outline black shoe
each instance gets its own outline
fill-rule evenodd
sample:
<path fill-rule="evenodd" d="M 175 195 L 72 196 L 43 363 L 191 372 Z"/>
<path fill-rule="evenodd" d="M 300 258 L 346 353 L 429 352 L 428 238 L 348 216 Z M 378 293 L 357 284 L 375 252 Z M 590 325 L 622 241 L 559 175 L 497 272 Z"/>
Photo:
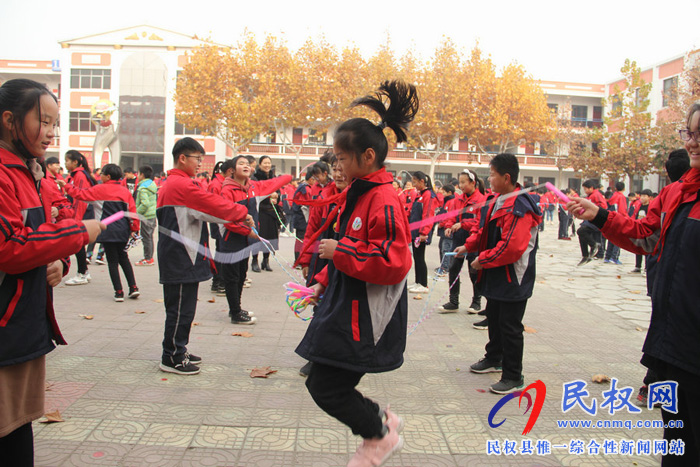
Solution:
<path fill-rule="evenodd" d="M 304 366 L 300 368 L 299 373 L 300 375 L 304 377 L 308 377 L 312 364 L 312 362 L 307 362 Z"/>
<path fill-rule="evenodd" d="M 596 257 L 598 253 L 600 248 L 600 244 L 596 243 L 591 247 L 590 255 L 589 253 L 589 258 L 593 259 L 594 258 Z"/>
<path fill-rule="evenodd" d="M 162 371 L 176 374 L 185 375 L 192 375 L 200 373 L 200 368 L 192 363 L 186 358 L 183 362 L 176 364 L 169 363 L 165 363 L 161 362 L 159 366 Z"/>
<path fill-rule="evenodd" d="M 524 388 L 524 381 L 522 377 L 518 380 L 510 380 L 502 379 L 498 382 L 494 384 L 489 388 L 491 392 L 498 394 L 509 394 Z"/>
<path fill-rule="evenodd" d="M 203 359 L 200 357 L 190 353 L 186 351 L 185 356 L 186 360 L 189 360 L 189 362 L 195 365 L 199 365 L 202 363 Z"/>
<path fill-rule="evenodd" d="M 487 314 L 485 309 L 483 310 L 481 310 L 477 313 L 475 313 L 479 316 L 486 316 Z"/>
<path fill-rule="evenodd" d="M 581 259 L 579 263 L 578 262 L 577 267 L 582 266 L 591 262 L 592 260 L 593 259 L 589 256 L 590 257 L 585 257 Z"/>
<path fill-rule="evenodd" d="M 641 269 L 635 267 L 634 269 L 629 272 L 632 274 L 637 274 L 641 273 Z"/>
<path fill-rule="evenodd" d="M 128 298 L 132 299 L 136 299 L 141 295 L 137 286 L 132 286 L 134 287 L 130 287 L 129 290 Z"/>
<path fill-rule="evenodd" d="M 261 269 L 265 271 L 271 272 L 273 271 L 270 266 L 269 264 L 269 260 L 267 259 L 263 259 L 261 265 Z"/>
<path fill-rule="evenodd" d="M 124 292 L 121 290 L 117 291 L 116 291 L 114 295 L 114 301 L 117 302 L 124 302 Z"/>
<path fill-rule="evenodd" d="M 440 307 L 438 312 L 441 313 L 453 313 L 458 311 L 459 309 L 459 305 L 451 302 L 447 302 L 449 303 L 446 303 Z"/>
<path fill-rule="evenodd" d="M 258 320 L 254 317 L 250 317 L 247 313 L 240 312 L 231 316 L 231 323 L 241 325 L 253 325 Z"/>
<path fill-rule="evenodd" d="M 476 329 L 481 330 L 488 330 L 488 318 L 486 318 L 483 320 L 475 323 L 474 322 L 472 326 Z"/>
<path fill-rule="evenodd" d="M 471 304 L 467 310 L 470 313 L 477 313 L 481 311 L 481 302 L 480 298 L 474 298 Z"/>
<path fill-rule="evenodd" d="M 251 269 L 253 272 L 260 273 L 261 271 L 257 258 L 253 258 L 252 262 L 251 263 Z"/>
<path fill-rule="evenodd" d="M 241 313 L 245 314 L 251 317 L 255 316 L 255 313 L 247 310 L 241 309 Z"/>
<path fill-rule="evenodd" d="M 502 372 L 502 367 L 500 362 L 494 362 L 485 358 L 484 358 L 470 366 L 470 371 L 476 373 L 483 374 L 481 373 Z"/>

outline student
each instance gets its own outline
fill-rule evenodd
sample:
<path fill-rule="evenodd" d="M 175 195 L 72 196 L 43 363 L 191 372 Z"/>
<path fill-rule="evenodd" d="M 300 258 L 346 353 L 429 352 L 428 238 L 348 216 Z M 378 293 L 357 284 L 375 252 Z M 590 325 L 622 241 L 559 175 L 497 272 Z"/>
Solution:
<path fill-rule="evenodd" d="M 402 192 L 399 197 L 403 201 L 405 211 L 407 216 L 409 216 L 412 208 L 413 203 L 418 196 L 418 192 L 413 186 L 412 182 L 409 180 L 404 184 L 404 188 Z"/>
<path fill-rule="evenodd" d="M 0 223 L 0 269 L 2 276 L 0 283 L 0 464 L 9 466 L 24 467 L 34 465 L 32 421 L 44 416 L 46 356 L 58 344 L 66 345 L 58 326 L 52 303 L 53 289 L 69 269 L 68 257 L 95 239 L 104 226 L 95 220 L 80 221 L 72 218 L 51 222 L 52 193 L 57 193 L 56 187 L 44 182 L 42 170 L 37 160 L 43 158 L 54 137 L 59 115 L 57 99 L 44 85 L 27 79 L 12 79 L 4 82 L 0 88 Z"/>
<path fill-rule="evenodd" d="M 66 192 L 76 200 L 88 202 L 94 209 L 97 218 L 103 219 L 121 211 L 128 211 L 132 216 L 122 218 L 107 226 L 106 230 L 99 235 L 97 241 L 103 244 L 108 264 L 110 277 L 114 288 L 114 300 L 118 302 L 124 302 L 124 293 L 118 269 L 121 265 L 129 287 L 128 298 L 135 299 L 140 295 L 126 249 L 126 245 L 130 236 L 138 233 L 140 224 L 133 199 L 130 192 L 120 183 L 122 176 L 121 168 L 114 164 L 107 164 L 101 169 L 101 184 L 84 189 L 58 182 L 65 185 Z"/>
<path fill-rule="evenodd" d="M 329 165 L 323 161 L 319 161 L 312 166 L 309 170 L 313 173 L 313 177 L 316 183 L 312 187 L 312 198 L 315 199 L 320 195 L 323 189 L 329 182 L 331 177 Z"/>
<path fill-rule="evenodd" d="M 649 210 L 651 199 L 652 201 L 652 193 L 650 189 L 645 189 L 641 191 L 640 198 L 640 203 L 639 207 L 635 211 L 633 217 L 635 219 L 642 219 L 646 217 Z M 643 258 L 645 262 L 648 255 L 642 254 L 635 254 L 635 267 L 629 273 L 636 274 L 642 273 L 642 264 Z M 646 273 L 646 266 L 645 271 Z"/>
<path fill-rule="evenodd" d="M 207 188 L 207 192 L 212 193 L 218 196 L 221 192 L 224 180 L 232 175 L 233 171 L 233 162 L 231 158 L 217 163 L 216 162 L 212 175 L 211 181 Z M 216 254 L 214 258 L 214 266 L 211 290 L 219 296 L 226 296 L 225 287 L 221 275 L 222 265 L 216 259 Z M 221 251 L 220 246 L 221 236 L 218 224 L 210 222 L 209 226 L 210 236 L 215 240 L 215 252 Z"/>
<path fill-rule="evenodd" d="M 296 239 L 294 249 L 295 261 L 297 260 L 302 249 L 309 216 L 309 206 L 296 202 L 298 201 L 305 202 L 313 199 L 313 185 L 315 182 L 313 170 L 307 170 L 304 181 L 299 184 L 294 193 L 292 201 L 292 223 L 293 227 L 296 232 Z"/>
<path fill-rule="evenodd" d="M 489 387 L 491 391 L 498 394 L 508 394 L 523 388 L 522 362 L 524 341 L 522 320 L 528 300 L 532 294 L 535 278 L 535 264 L 538 245 L 538 229 L 542 216 L 534 198 L 527 195 L 517 195 L 505 196 L 522 190 L 517 181 L 519 170 L 517 158 L 511 154 L 499 154 L 490 161 L 490 184 L 496 195 L 489 197 L 489 202 L 482 210 L 479 228 L 474 228 L 465 245 L 454 250 L 459 254 L 478 251 L 479 255 L 470 265 L 479 272 L 478 281 L 487 300 L 486 312 L 489 338 L 484 358 L 470 366 L 471 371 L 477 373 L 502 372 L 501 380 Z"/>
<path fill-rule="evenodd" d="M 264 238 L 269 240 L 274 239 L 278 239 L 278 220 L 270 197 L 261 200 L 258 207 L 259 215 L 259 234 Z M 272 168 L 272 162 L 270 156 L 261 156 L 258 161 L 258 166 L 254 173 L 250 178 L 253 181 L 260 181 L 269 180 L 275 178 L 275 174 Z M 258 264 L 258 253 L 252 254 L 251 269 L 255 272 L 267 271 L 272 272 L 269 262 L 270 252 L 264 249 L 262 256 L 262 262 Z"/>
<path fill-rule="evenodd" d="M 436 269 L 436 273 L 440 276 L 446 275 L 452 258 L 448 256 L 444 256 L 445 252 L 452 252 L 452 238 L 446 235 L 445 230 L 446 220 L 443 220 L 438 223 L 438 228 L 437 232 L 439 237 L 439 260 L 441 261 L 440 266 Z M 443 194 L 443 199 L 441 207 L 437 214 L 443 214 L 455 209 L 455 199 L 454 188 L 450 183 L 440 188 Z"/>
<path fill-rule="evenodd" d="M 57 188 L 59 186 L 57 183 L 58 176 L 60 172 L 61 167 L 58 158 L 54 157 L 50 157 L 45 160 L 45 166 L 46 168 L 45 173 L 45 177 L 54 182 Z"/>
<path fill-rule="evenodd" d="M 463 245 L 470 235 L 471 230 L 479 225 L 481 205 L 486 199 L 483 193 L 484 187 L 483 183 L 476 173 L 468 169 L 464 169 L 459 175 L 459 187 L 462 193 L 455 206 L 461 210 L 459 217 L 448 219 L 446 223 L 446 234 L 452 238 L 454 248 Z M 465 260 L 465 256 L 455 256 L 449 269 L 448 283 L 453 285 L 451 289 L 449 302 L 442 305 L 439 312 L 444 313 L 456 312 L 459 310 L 460 280 L 459 276 Z M 470 267 L 469 275 L 473 288 L 473 298 L 467 312 L 472 313 L 484 314 L 481 308 L 481 296 L 477 282 L 477 271 Z M 467 254 L 466 258 L 468 267 L 479 254 L 475 252 Z M 487 317 L 485 320 L 473 325 L 476 329 L 487 329 Z"/>
<path fill-rule="evenodd" d="M 192 322 L 195 316 L 199 282 L 211 279 L 210 252 L 207 246 L 208 240 L 207 222 L 225 223 L 246 221 L 252 224 L 252 219 L 243 206 L 225 200 L 220 196 L 206 192 L 193 179 L 204 157 L 204 148 L 190 136 L 176 141 L 172 151 L 174 169 L 169 172 L 166 183 L 159 189 L 157 204 L 157 216 L 159 228 L 158 255 L 160 282 L 163 286 L 165 309 L 166 313 L 162 355 L 160 366 L 161 371 L 191 376 L 200 372 L 201 357 L 189 353 L 187 347 Z"/>
<path fill-rule="evenodd" d="M 137 175 L 132 167 L 126 167 L 123 172 L 124 177 L 120 181 L 121 185 L 126 188 L 134 196 L 137 180 Z M 104 172 L 104 167 L 102 169 Z"/>
<path fill-rule="evenodd" d="M 320 408 L 349 427 L 355 435 L 362 436 L 363 440 L 348 466 L 381 465 L 404 444 L 398 433 L 402 425 L 401 419 L 387 408 L 382 413 L 378 404 L 359 393 L 355 388 L 365 374 L 390 371 L 401 366 L 406 343 L 407 309 L 406 277 L 411 267 L 410 240 L 407 218 L 400 214 L 403 207 L 391 185 L 392 176 L 385 170 L 384 163 L 388 150 L 388 143 L 383 131 L 386 126 L 393 130 L 399 143 L 406 140 L 406 128 L 419 109 L 415 87 L 399 82 L 384 82 L 376 97 L 368 96 L 354 101 L 353 106 L 366 105 L 379 114 L 382 121 L 377 125 L 363 118 L 356 118 L 346 121 L 337 128 L 334 139 L 334 150 L 344 174 L 352 181 L 335 208 L 320 231 L 334 224 L 335 238 L 321 240 L 318 251 L 321 258 L 331 260 L 326 268 L 315 277 L 318 283 L 312 286 L 316 297 L 323 296 L 304 337 L 296 350 L 299 355 L 313 363 L 306 384 L 310 394 Z M 389 101 L 389 109 L 385 108 L 382 97 Z"/>
<path fill-rule="evenodd" d="M 568 235 L 568 229 L 570 221 L 570 216 L 568 212 L 565 208 L 565 203 L 558 197 L 556 197 L 555 202 L 557 207 L 559 224 L 558 240 L 570 241 L 572 239 Z M 561 190 L 564 194 L 569 191 L 568 189 L 563 189 Z"/>
<path fill-rule="evenodd" d="M 601 246 L 601 237 L 599 229 L 589 222 L 584 221 L 577 231 L 579 238 L 580 247 L 582 254 L 582 258 L 577 266 L 581 266 L 587 264 L 595 258 Z M 597 188 L 598 184 L 595 180 L 590 179 L 585 181 L 582 185 L 588 199 L 601 208 L 607 208 L 607 202 Z"/>
<path fill-rule="evenodd" d="M 141 222 L 141 233 L 144 255 L 143 259 L 134 264 L 138 266 L 151 266 L 155 264 L 153 258 L 153 235 L 156 225 L 156 214 L 157 194 L 158 188 L 153 179 L 153 170 L 151 166 L 146 165 L 139 168 L 138 181 L 135 201 L 137 213 Z"/>
<path fill-rule="evenodd" d="M 90 170 L 86 159 L 79 151 L 73 150 L 68 150 L 65 155 L 65 163 L 67 170 L 71 173 L 66 182 L 78 188 L 85 189 L 97 184 L 90 174 Z M 72 286 L 89 284 L 91 277 L 88 270 L 85 247 L 76 253 L 77 269 L 77 274 L 73 278 L 66 280 L 65 285 Z M 82 201 L 74 200 L 69 196 L 68 198 L 73 204 L 72 208 L 75 214 L 75 219 L 80 220 L 95 219 L 94 207 Z"/>
<path fill-rule="evenodd" d="M 231 323 L 245 325 L 255 324 L 256 318 L 241 308 L 241 301 L 242 291 L 247 272 L 251 246 L 254 252 L 262 250 L 267 251 L 266 247 L 262 245 L 258 236 L 259 230 L 258 197 L 265 197 L 276 191 L 291 180 L 291 175 L 284 175 L 267 180 L 257 181 L 252 181 L 250 177 L 252 173 L 248 160 L 245 156 L 238 156 L 233 159 L 233 171 L 232 176 L 224 180 L 221 195 L 225 199 L 245 208 L 254 221 L 253 230 L 250 226 L 237 223 L 233 224 L 226 224 L 225 230 L 220 229 L 221 238 L 220 246 L 222 253 L 238 253 L 248 249 L 246 257 L 235 262 L 222 261 L 222 269 L 221 276 L 225 287 Z"/>
<path fill-rule="evenodd" d="M 429 222 L 420 227 L 411 230 L 414 265 L 415 283 L 407 289 L 411 293 L 426 293 L 430 291 L 427 286 L 428 282 L 428 275 L 425 254 L 426 246 L 431 243 L 434 223 Z M 434 216 L 437 205 L 437 198 L 430 177 L 421 171 L 418 171 L 413 174 L 412 182 L 419 194 L 413 203 L 409 216 L 409 223 L 424 221 Z"/>
<path fill-rule="evenodd" d="M 659 215 L 648 215 L 641 219 L 635 219 L 602 209 L 584 200 L 577 200 L 568 205 L 568 209 L 578 217 L 589 221 L 598 226 L 606 237 L 628 251 L 639 254 L 657 253 L 658 257 L 652 290 L 652 307 L 651 320 L 642 350 L 641 364 L 656 371 L 659 381 L 677 381 L 676 413 L 660 410 L 665 425 L 677 427 L 681 423 L 669 425 L 669 420 L 682 422 L 682 428 L 664 428 L 664 440 L 681 440 L 685 448 L 684 455 L 663 455 L 662 466 L 696 466 L 700 464 L 700 356 L 700 289 L 697 284 L 700 273 L 700 224 L 697 220 L 700 207 L 700 103 L 694 103 L 689 109 L 685 128 L 679 132 L 690 157 L 690 168 L 679 181 L 666 186 L 650 209 L 650 213 L 658 207 Z"/>
<path fill-rule="evenodd" d="M 625 184 L 622 182 L 615 182 L 615 191 L 611 193 L 607 201 L 609 210 L 622 213 L 626 215 L 627 213 L 627 200 L 623 193 L 625 189 Z M 604 263 L 612 263 L 618 265 L 622 265 L 622 263 L 619 259 L 620 252 L 620 248 L 611 242 L 607 242 L 604 258 Z"/>

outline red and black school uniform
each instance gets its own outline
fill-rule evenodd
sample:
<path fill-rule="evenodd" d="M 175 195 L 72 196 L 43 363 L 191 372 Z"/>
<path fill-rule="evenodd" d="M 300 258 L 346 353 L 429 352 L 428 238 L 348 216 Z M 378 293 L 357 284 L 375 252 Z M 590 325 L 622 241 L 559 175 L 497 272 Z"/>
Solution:
<path fill-rule="evenodd" d="M 615 191 L 611 196 L 607 202 L 608 204 L 608 210 L 618 212 L 624 215 L 627 215 L 627 201 L 625 196 L 619 191 Z M 620 248 L 611 242 L 608 242 L 605 253 L 605 260 L 616 262 L 619 262 Z"/>
<path fill-rule="evenodd" d="M 88 174 L 83 167 L 79 167 L 72 171 L 66 182 L 80 189 L 86 189 L 96 184 L 94 180 Z M 75 200 L 68 196 L 68 200 L 72 202 L 72 207 L 76 220 L 80 221 L 95 218 L 93 206 L 87 204 L 86 202 Z M 87 258 L 85 248 L 83 248 L 76 253 L 77 269 L 79 274 L 83 274 L 87 273 Z"/>
<path fill-rule="evenodd" d="M 488 321 L 489 341 L 486 345 L 485 359 L 497 363 L 502 362 L 502 380 L 518 381 L 522 379 L 523 335 L 524 328 L 522 322 L 527 303 L 532 294 L 536 273 L 536 254 L 538 246 L 538 229 L 542 216 L 534 198 L 527 195 L 517 195 L 506 198 L 497 195 L 487 198 L 492 202 L 482 208 L 479 228 L 473 230 L 465 245 L 469 252 L 479 251 L 478 258 L 483 269 L 479 270 L 477 280 L 480 285 L 483 296 L 487 298 L 486 314 Z M 515 192 L 522 190 L 518 184 Z"/>
<path fill-rule="evenodd" d="M 126 277 L 130 292 L 136 290 L 136 284 L 132 266 L 125 248 L 132 233 L 138 233 L 140 224 L 136 211 L 135 203 L 130 191 L 117 180 L 111 180 L 105 183 L 92 186 L 86 189 L 81 189 L 72 185 L 66 185 L 65 190 L 74 200 L 87 202 L 92 205 L 96 219 L 104 219 L 118 212 L 127 211 L 132 214 L 132 218 L 124 217 L 108 225 L 106 229 L 97 237 L 96 242 L 103 243 L 111 280 L 116 293 L 123 293 L 122 285 L 119 272 L 120 265 Z"/>
<path fill-rule="evenodd" d="M 383 168 L 367 176 L 354 180 L 346 190 L 346 199 L 337 216 L 332 216 L 338 243 L 332 260 L 316 278 L 326 289 L 306 332 L 296 351 L 302 357 L 313 362 L 306 384 L 311 396 L 320 408 L 351 428 L 354 434 L 367 438 L 383 437 L 379 407 L 375 402 L 362 396 L 355 388 L 364 374 L 390 371 L 401 366 L 406 343 L 407 315 L 407 301 L 406 278 L 411 266 L 409 246 L 410 238 L 406 216 L 401 214 L 403 207 L 392 187 L 392 176 Z"/>
<path fill-rule="evenodd" d="M 451 237 L 446 237 L 445 232 L 446 219 L 439 221 L 437 227 L 437 232 L 439 239 L 439 254 L 440 264 L 439 268 L 440 272 L 445 272 L 449 269 L 450 261 L 450 257 L 445 257 L 444 253 L 453 250 L 452 246 L 453 242 Z M 438 210 L 437 215 L 441 215 L 455 209 L 457 199 L 454 194 L 448 194 L 450 195 L 442 197 L 440 205 L 442 207 Z"/>
<path fill-rule="evenodd" d="M 315 275 L 319 273 L 328 264 L 328 260 L 320 258 L 317 247 L 311 247 L 304 250 L 300 256 L 297 262 L 301 267 L 309 267 L 305 285 L 310 286 L 316 283 Z M 306 234 L 304 240 L 305 245 L 310 239 L 325 223 L 329 215 L 337 205 L 333 202 L 319 206 L 311 206 L 310 211 Z M 326 199 L 340 194 L 334 182 L 330 182 L 322 191 L 317 199 Z M 335 234 L 333 225 L 329 225 L 317 238 L 316 241 L 334 238 Z"/>
<path fill-rule="evenodd" d="M 244 221 L 248 213 L 244 206 L 224 200 L 221 196 L 206 192 L 191 179 L 187 173 L 178 169 L 174 169 L 169 172 L 167 180 L 159 190 L 157 202 L 157 215 L 159 227 L 158 256 L 160 282 L 163 286 L 166 316 L 164 333 L 162 363 L 169 365 L 181 364 L 185 359 L 192 321 L 195 316 L 199 282 L 205 281 L 211 278 L 211 253 L 208 247 L 208 234 L 206 222 L 224 223 L 229 222 Z"/>
<path fill-rule="evenodd" d="M 226 295 L 229 307 L 229 316 L 233 317 L 241 313 L 241 295 L 248 267 L 249 254 L 267 250 L 260 240 L 250 238 L 251 228 L 242 223 L 230 223 L 219 229 L 222 237 L 219 250 L 223 253 L 246 253 L 235 262 L 221 260 L 222 270 L 221 277 L 226 291 Z M 232 178 L 226 178 L 223 183 L 221 196 L 228 201 L 235 203 L 244 208 L 253 217 L 257 231 L 259 224 L 258 205 L 259 201 L 258 197 L 264 197 L 276 191 L 291 180 L 291 175 L 283 175 L 269 180 L 259 181 L 250 180 L 244 187 Z"/>
<path fill-rule="evenodd" d="M 20 429 L 30 429 L 30 422 L 44 415 L 45 365 L 44 356 L 55 348 L 55 344 L 66 344 L 58 326 L 54 312 L 52 288 L 47 284 L 47 264 L 61 259 L 64 263 L 64 274 L 70 269 L 67 258 L 88 243 L 88 233 L 83 223 L 72 218 L 51 222 L 51 211 L 56 191 L 49 191 L 48 186 L 51 182 L 43 178 L 41 168 L 34 159 L 26 161 L 4 147 L 0 147 L 0 261 L 0 390 L 3 394 L 3 412 L 0 416 L 0 439 Z"/>
<path fill-rule="evenodd" d="M 478 228 L 480 218 L 482 203 L 486 200 L 486 196 L 477 189 L 470 195 L 462 194 L 457 200 L 457 208 L 463 209 L 456 219 L 451 218 L 446 221 L 445 228 L 451 228 L 456 222 L 460 223 L 461 228 L 453 233 L 453 247 L 461 246 L 465 243 L 470 234 L 473 229 Z M 469 265 L 477 257 L 478 252 L 467 253 L 467 256 L 454 257 L 449 269 L 449 284 L 454 284 L 450 290 L 450 303 L 459 306 L 460 284 L 461 280 L 459 277 L 461 270 L 466 259 L 473 288 L 473 296 L 472 303 L 478 303 L 480 306 L 481 296 L 477 282 L 477 271 L 473 270 Z"/>
<path fill-rule="evenodd" d="M 303 249 L 303 241 L 307 228 L 309 213 L 309 206 L 296 203 L 292 204 L 292 225 L 296 233 L 295 235 L 297 239 L 294 246 L 295 258 L 296 260 Z M 294 193 L 292 201 L 300 200 L 303 201 L 309 201 L 313 199 L 313 187 L 303 180 L 298 186 Z"/>
<path fill-rule="evenodd" d="M 582 258 L 589 258 L 589 247 L 591 248 L 591 252 L 596 251 L 602 245 L 602 237 L 599 229 L 589 221 L 584 221 L 577 231 L 579 237 L 579 241 L 582 254 Z M 596 188 L 587 197 L 587 199 L 603 209 L 607 209 L 607 202 L 602 194 Z"/>
<path fill-rule="evenodd" d="M 660 411 L 666 424 L 670 419 L 683 421 L 683 428 L 664 429 L 664 439 L 682 439 L 686 445 L 683 458 L 670 455 L 663 461 L 677 461 L 677 465 L 698 465 L 700 458 L 698 451 L 700 444 L 700 338 L 700 288 L 696 285 L 700 274 L 700 187 L 700 169 L 690 169 L 680 180 L 667 186 L 651 205 L 646 217 L 637 219 L 601 209 L 592 223 L 597 226 L 608 239 L 623 248 L 637 254 L 658 254 L 651 292 L 652 311 L 650 325 L 643 347 L 642 364 L 656 371 L 660 380 L 672 380 L 678 382 L 678 414 L 673 414 L 664 410 Z"/>
<path fill-rule="evenodd" d="M 415 272 L 415 283 L 427 288 L 428 278 L 427 265 L 425 259 L 425 254 L 426 246 L 430 244 L 432 239 L 434 223 L 429 222 L 420 227 L 411 230 L 411 235 Z M 409 223 L 424 221 L 429 218 L 433 217 L 438 206 L 435 192 L 427 188 L 420 192 L 419 197 L 413 202 L 409 216 Z M 427 236 L 427 241 L 422 241 L 416 246 L 415 241 L 421 236 Z"/>
<path fill-rule="evenodd" d="M 406 215 L 409 216 L 414 202 L 418 198 L 419 194 L 417 190 L 413 189 L 407 190 L 402 191 L 399 196 L 403 204 Z"/>
<path fill-rule="evenodd" d="M 223 283 L 220 276 L 221 270 L 221 264 L 214 259 L 214 263 L 213 276 L 211 288 L 212 292 L 220 292 L 223 288 Z M 216 173 L 205 190 L 216 195 L 220 195 L 224 179 L 224 175 L 220 173 Z M 210 235 L 214 240 L 216 251 L 219 251 L 221 236 L 219 230 L 218 224 L 214 223 L 209 223 L 209 229 Z"/>

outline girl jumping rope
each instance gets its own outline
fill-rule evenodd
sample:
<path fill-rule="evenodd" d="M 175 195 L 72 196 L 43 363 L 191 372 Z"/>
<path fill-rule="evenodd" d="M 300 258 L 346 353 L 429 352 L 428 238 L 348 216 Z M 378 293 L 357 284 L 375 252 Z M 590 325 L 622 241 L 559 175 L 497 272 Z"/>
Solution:
<path fill-rule="evenodd" d="M 401 419 L 387 408 L 382 411 L 377 403 L 365 397 L 355 389 L 364 374 L 391 371 L 401 366 L 406 343 L 407 309 L 406 279 L 411 266 L 410 234 L 403 206 L 392 186 L 392 176 L 383 168 L 389 145 L 383 130 L 388 126 L 395 134 L 398 142 L 406 141 L 406 128 L 418 112 L 418 99 L 414 86 L 395 81 L 382 83 L 376 96 L 368 96 L 355 100 L 351 106 L 366 106 L 377 112 L 381 120 L 377 125 L 364 118 L 353 118 L 339 126 L 334 137 L 334 153 L 343 172 L 352 182 L 338 197 L 328 198 L 338 204 L 318 233 L 335 224 L 335 238 L 320 240 L 319 257 L 332 261 L 314 278 L 319 282 L 312 287 L 316 297 L 324 296 L 296 352 L 312 364 L 306 384 L 311 396 L 320 408 L 346 425 L 364 440 L 347 466 L 380 466 L 403 445 L 399 434 L 402 424 Z M 315 243 L 316 238 L 311 238 L 306 247 Z M 383 101 L 388 99 L 388 109 Z"/>

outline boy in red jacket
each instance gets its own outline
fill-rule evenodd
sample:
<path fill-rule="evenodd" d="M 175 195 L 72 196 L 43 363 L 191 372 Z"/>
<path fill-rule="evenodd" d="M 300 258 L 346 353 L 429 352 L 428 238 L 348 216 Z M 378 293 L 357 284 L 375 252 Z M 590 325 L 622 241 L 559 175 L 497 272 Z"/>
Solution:
<path fill-rule="evenodd" d="M 486 345 L 484 358 L 469 367 L 475 373 L 503 372 L 501 380 L 490 387 L 491 391 L 498 394 L 508 394 L 523 388 L 522 362 L 524 341 L 522 320 L 528 300 L 532 294 L 535 278 L 535 264 L 538 241 L 538 229 L 542 216 L 535 199 L 531 196 L 514 194 L 522 189 L 516 181 L 520 170 L 517 158 L 511 154 L 499 154 L 490 161 L 490 183 L 495 194 L 482 209 L 480 227 L 474 229 L 464 245 L 454 250 L 460 255 L 478 250 L 479 255 L 471 264 L 472 268 L 478 271 L 478 281 L 481 285 L 482 294 L 487 298 L 486 314 L 488 321 L 489 341 Z"/>

